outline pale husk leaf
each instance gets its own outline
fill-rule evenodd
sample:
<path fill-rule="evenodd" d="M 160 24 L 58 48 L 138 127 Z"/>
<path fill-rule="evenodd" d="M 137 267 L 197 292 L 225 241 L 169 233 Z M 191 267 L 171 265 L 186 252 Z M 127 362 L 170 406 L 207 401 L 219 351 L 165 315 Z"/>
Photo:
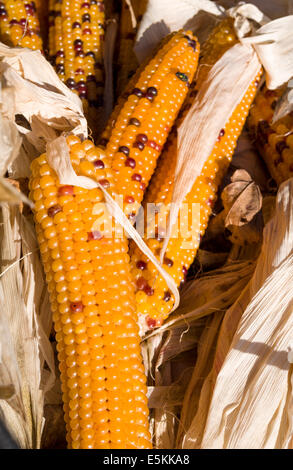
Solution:
<path fill-rule="evenodd" d="M 206 394 L 206 388 L 215 385 L 210 403 L 205 408 L 204 413 L 197 413 L 184 439 L 183 448 L 289 448 L 292 444 L 293 425 L 291 416 L 292 400 L 290 382 L 293 368 L 288 361 L 288 349 L 292 344 L 293 317 L 292 312 L 293 247 L 292 243 L 293 215 L 293 179 L 281 185 L 277 198 L 275 215 L 265 227 L 262 251 L 257 263 L 256 269 L 252 279 L 237 301 L 226 314 L 219 337 L 213 368 L 202 389 L 201 400 Z"/>

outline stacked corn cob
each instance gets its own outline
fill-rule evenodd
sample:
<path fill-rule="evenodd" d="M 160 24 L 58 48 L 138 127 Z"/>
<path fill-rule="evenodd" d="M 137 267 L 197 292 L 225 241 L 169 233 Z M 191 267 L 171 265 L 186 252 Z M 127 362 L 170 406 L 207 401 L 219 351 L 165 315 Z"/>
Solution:
<path fill-rule="evenodd" d="M 44 154 L 32 162 L 32 177 L 30 183 L 31 197 L 35 204 L 35 223 L 51 301 L 60 367 L 68 444 L 70 448 L 141 448 L 150 447 L 145 378 L 141 357 L 136 320 L 134 290 L 130 274 L 127 238 L 116 237 L 111 233 L 103 237 L 102 233 L 94 229 L 94 206 L 104 200 L 100 189 L 88 190 L 77 187 L 60 185 Z M 100 151 L 88 140 L 81 143 L 77 137 L 71 136 L 67 140 L 74 169 L 78 174 L 88 176 L 102 182 L 111 179 Z M 100 168 L 103 161 L 105 169 Z"/>
<path fill-rule="evenodd" d="M 271 123 L 278 98 L 280 98 L 284 90 L 284 87 L 274 90 L 270 90 L 264 85 L 256 97 L 255 103 L 251 109 L 248 121 L 248 125 L 253 138 L 262 157 L 263 157 L 272 177 L 274 178 L 278 185 L 287 179 L 293 176 L 293 115 L 290 113 L 275 123 Z"/>
<path fill-rule="evenodd" d="M 44 49 L 45 51 L 47 47 L 48 33 L 48 20 L 49 4 L 49 0 L 35 0 L 36 9 L 40 25 L 40 33 L 43 41 Z"/>
<path fill-rule="evenodd" d="M 104 79 L 103 70 L 103 52 L 104 24 L 105 18 L 103 1 L 91 0 L 87 1 L 79 0 L 73 0 L 67 1 L 61 0 L 50 0 L 49 21 L 49 55 L 59 77 L 70 89 L 78 94 L 82 101 L 85 113 L 89 121 L 89 126 L 94 129 L 97 116 L 97 111 L 103 106 L 103 83 Z"/>
<path fill-rule="evenodd" d="M 198 203 L 200 207 L 200 220 L 197 228 L 192 228 L 188 218 L 189 228 L 189 234 L 183 235 L 179 234 L 177 238 L 171 238 L 166 251 L 164 261 L 164 268 L 173 278 L 178 286 L 184 281 L 188 269 L 196 254 L 200 239 L 204 234 L 216 195 L 218 186 L 224 173 L 229 165 L 237 142 L 255 94 L 260 76 L 256 76 L 254 81 L 249 87 L 241 103 L 239 103 L 226 125 L 221 131 L 213 150 L 200 175 L 196 180 L 191 190 L 183 202 L 187 207 L 190 215 L 192 203 Z M 164 279 L 158 275 L 156 269 L 140 251 L 132 244 L 132 254 L 131 259 L 133 276 L 136 281 L 138 312 L 146 322 L 145 328 L 158 326 L 169 314 L 173 305 L 173 298 L 166 286 Z M 158 258 L 163 244 L 164 232 L 161 227 L 169 212 L 168 205 L 171 201 L 177 151 L 176 130 L 171 135 L 164 150 L 157 170 L 150 185 L 145 202 L 145 208 L 148 203 L 154 203 L 161 205 L 156 216 L 153 237 L 145 240 L 153 252 Z M 191 105 L 193 99 L 213 64 L 233 45 L 237 42 L 232 19 L 226 19 L 217 26 L 203 47 L 201 60 L 195 89 L 190 92 L 185 108 L 185 112 Z M 198 237 L 194 236 L 197 229 Z M 194 233 L 190 233 L 191 228 Z"/>
<path fill-rule="evenodd" d="M 36 10 L 36 6 L 34 1 L 29 2 L 21 0 L 5 0 L 0 2 L 0 39 L 9 46 L 20 46 L 29 48 L 35 50 L 42 50 L 43 47 L 40 35 L 40 28 L 39 21 Z"/>
<path fill-rule="evenodd" d="M 68 444 L 72 448 L 141 448 L 151 446 L 148 428 L 145 378 L 141 361 L 135 304 L 134 284 L 131 278 L 127 239 L 114 231 L 114 227 L 107 228 L 106 219 L 102 231 L 95 227 L 96 204 L 103 201 L 103 195 L 99 189 L 87 190 L 77 187 L 60 185 L 56 175 L 47 163 L 46 154 L 33 161 L 30 185 L 31 197 L 35 204 L 35 222 L 49 290 L 58 347 Z M 105 153 L 88 140 L 81 143 L 77 137 L 72 136 L 67 139 L 72 164 L 76 173 L 95 179 L 113 195 L 131 189 L 130 195 L 134 194 L 133 189 L 140 182 L 135 165 L 143 171 L 143 162 L 149 160 L 148 164 L 152 169 L 159 151 L 157 142 L 144 149 L 146 131 L 151 139 L 156 138 L 157 106 L 168 117 L 162 121 L 169 126 L 164 131 L 164 139 L 188 91 L 188 77 L 192 80 L 196 68 L 198 56 L 198 46 L 191 36 L 179 33 L 172 36 L 140 75 L 136 88 L 121 108 Z M 175 99 L 171 109 L 166 97 L 172 86 Z M 120 168 L 121 156 L 125 182 L 112 168 Z M 138 198 L 142 198 L 143 188 L 139 187 Z M 145 182 L 151 176 L 149 168 Z M 132 188 L 127 178 L 135 183 Z"/>
<path fill-rule="evenodd" d="M 155 56 L 131 80 L 127 91 L 119 101 L 110 118 L 99 144 L 105 149 L 106 154 L 111 162 L 115 184 L 123 198 L 124 212 L 130 219 L 134 218 L 140 205 L 146 188 L 155 168 L 157 160 L 175 119 L 186 96 L 196 70 L 199 52 L 199 45 L 190 32 L 177 32 L 166 40 Z"/>
<path fill-rule="evenodd" d="M 131 77 L 135 72 L 138 67 L 138 63 L 133 49 L 138 26 L 146 9 L 148 1 L 146 0 L 133 0 L 131 2 L 134 14 L 137 22 L 136 27 L 133 26 L 131 14 L 127 1 L 123 0 L 121 7 L 119 41 L 118 68 L 117 91 L 118 96 L 121 94 Z"/>

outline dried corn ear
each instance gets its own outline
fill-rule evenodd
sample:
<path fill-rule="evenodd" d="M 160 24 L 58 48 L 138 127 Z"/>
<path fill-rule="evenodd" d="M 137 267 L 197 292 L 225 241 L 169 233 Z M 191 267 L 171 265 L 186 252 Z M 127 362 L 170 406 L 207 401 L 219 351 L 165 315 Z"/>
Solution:
<path fill-rule="evenodd" d="M 45 153 L 31 163 L 32 175 L 30 182 L 30 195 L 35 205 L 35 225 L 51 301 L 61 377 L 68 446 L 73 449 L 82 448 L 147 448 L 151 446 L 148 424 L 148 413 L 146 393 L 146 380 L 142 363 L 136 318 L 134 288 L 130 271 L 127 239 L 111 231 L 107 234 L 95 228 L 96 205 L 104 200 L 100 189 L 89 190 L 74 186 L 60 184 L 55 173 L 48 164 Z M 91 177 L 101 183 L 111 181 L 107 161 L 90 140 L 81 141 L 76 136 L 69 136 L 67 140 L 72 164 L 77 174 Z"/>

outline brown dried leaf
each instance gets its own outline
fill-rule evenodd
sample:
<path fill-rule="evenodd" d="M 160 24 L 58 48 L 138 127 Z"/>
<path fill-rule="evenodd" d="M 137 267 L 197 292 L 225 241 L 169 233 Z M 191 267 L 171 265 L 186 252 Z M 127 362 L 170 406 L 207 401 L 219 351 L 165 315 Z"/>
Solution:
<path fill-rule="evenodd" d="M 222 194 L 222 198 L 225 210 L 227 211 L 225 222 L 225 226 L 241 226 L 250 222 L 261 209 L 262 205 L 262 197 L 260 189 L 251 178 L 248 172 L 244 170 L 237 170 L 231 178 L 232 183 L 225 188 Z"/>

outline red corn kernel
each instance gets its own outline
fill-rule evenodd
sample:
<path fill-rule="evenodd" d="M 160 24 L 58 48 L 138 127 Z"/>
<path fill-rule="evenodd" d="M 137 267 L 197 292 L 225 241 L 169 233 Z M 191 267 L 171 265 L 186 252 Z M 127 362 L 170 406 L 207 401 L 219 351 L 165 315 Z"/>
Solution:
<path fill-rule="evenodd" d="M 94 160 L 94 165 L 96 169 L 103 169 L 104 167 L 104 162 L 101 160 L 96 160 L 95 162 Z"/>
<path fill-rule="evenodd" d="M 168 291 L 167 290 L 164 294 L 163 300 L 167 302 L 171 299 L 171 293 Z"/>
<path fill-rule="evenodd" d="M 156 327 L 156 320 L 149 317 L 148 316 L 146 320 L 147 326 L 151 329 L 152 329 Z"/>
<path fill-rule="evenodd" d="M 136 163 L 135 159 L 131 158 L 127 158 L 125 162 L 125 166 L 132 167 L 130 168 L 135 168 L 136 164 Z"/>
<path fill-rule="evenodd" d="M 132 175 L 132 180 L 135 181 L 140 182 L 142 178 L 142 176 L 140 174 L 136 173 Z"/>
<path fill-rule="evenodd" d="M 110 186 L 110 182 L 106 179 L 103 179 L 99 180 L 99 182 L 104 188 L 108 188 Z"/>
<path fill-rule="evenodd" d="M 174 263 L 173 262 L 172 260 L 166 257 L 164 259 L 164 265 L 165 263 L 168 267 L 172 267 Z"/>
<path fill-rule="evenodd" d="M 154 289 L 152 288 L 148 285 L 145 285 L 147 286 L 143 289 L 146 294 L 146 295 L 150 296 L 154 295 Z"/>
<path fill-rule="evenodd" d="M 125 197 L 125 201 L 127 204 L 131 204 L 135 202 L 135 199 L 131 196 L 127 196 Z"/>
<path fill-rule="evenodd" d="M 74 186 L 69 185 L 65 185 L 58 188 L 58 196 L 70 195 L 74 195 Z"/>
<path fill-rule="evenodd" d="M 142 277 L 138 278 L 136 282 L 136 286 L 138 290 L 144 290 L 145 288 L 148 284 L 146 279 Z"/>
<path fill-rule="evenodd" d="M 54 215 L 62 211 L 62 209 L 60 205 L 58 203 L 57 205 L 51 206 L 48 210 L 47 212 L 49 217 L 54 217 Z"/>
<path fill-rule="evenodd" d="M 141 260 L 136 263 L 136 267 L 141 270 L 145 270 L 147 266 L 147 263 Z"/>

